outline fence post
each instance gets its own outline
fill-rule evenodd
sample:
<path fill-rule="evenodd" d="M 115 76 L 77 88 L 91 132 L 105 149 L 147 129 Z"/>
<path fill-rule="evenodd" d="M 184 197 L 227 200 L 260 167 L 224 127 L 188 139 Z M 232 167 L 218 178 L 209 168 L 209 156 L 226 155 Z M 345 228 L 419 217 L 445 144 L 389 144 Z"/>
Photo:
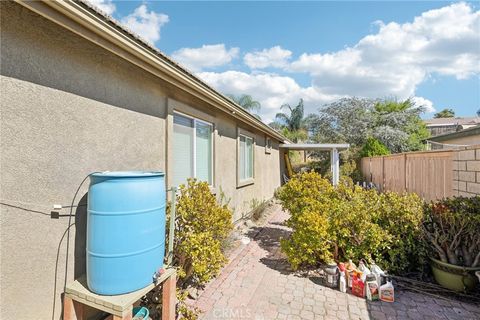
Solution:
<path fill-rule="evenodd" d="M 382 156 L 382 186 L 381 191 L 384 191 L 385 189 L 386 180 L 385 173 L 385 156 Z"/>
<path fill-rule="evenodd" d="M 371 166 L 371 159 L 373 158 L 369 157 L 368 160 L 369 158 L 369 175 L 370 181 L 368 182 L 372 183 L 373 181 L 373 176 Z"/>

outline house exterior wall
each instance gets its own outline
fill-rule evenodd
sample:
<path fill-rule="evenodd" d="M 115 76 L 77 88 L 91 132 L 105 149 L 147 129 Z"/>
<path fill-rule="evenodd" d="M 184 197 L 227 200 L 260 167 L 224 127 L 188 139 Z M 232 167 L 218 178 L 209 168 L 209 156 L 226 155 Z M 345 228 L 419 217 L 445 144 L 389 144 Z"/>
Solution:
<path fill-rule="evenodd" d="M 270 198 L 280 183 L 280 165 L 278 142 L 272 138 L 273 146 L 270 154 L 265 153 L 265 134 L 236 120 L 156 77 L 15 3 L 1 1 L 1 65 L 0 180 L 1 276 L 0 318 L 33 319 L 51 319 L 54 302 L 56 319 L 60 312 L 60 296 L 65 281 L 66 239 L 69 209 L 62 209 L 60 219 L 51 219 L 49 215 L 53 204 L 69 205 L 80 182 L 90 172 L 108 170 L 159 170 L 167 172 L 167 178 L 172 172 L 172 145 L 173 111 L 181 111 L 214 123 L 214 189 L 218 194 L 224 193 L 235 213 L 234 221 L 250 210 L 251 201 Z M 87 181 L 80 190 L 75 202 L 80 204 L 73 212 L 68 261 L 68 282 L 85 272 L 85 238 Z M 236 175 L 237 132 L 241 128 L 255 134 L 255 184 L 237 188 Z"/>
<path fill-rule="evenodd" d="M 479 144 L 480 142 L 480 136 L 478 133 L 477 135 L 473 135 L 464 137 L 460 137 L 451 139 L 444 141 L 442 141 L 442 143 L 451 144 L 468 145 L 472 145 Z"/>
<path fill-rule="evenodd" d="M 448 145 L 472 145 L 479 144 L 480 142 L 480 135 L 476 134 L 478 135 L 473 135 L 469 136 L 459 137 L 448 139 L 443 140 L 438 142 L 439 144 L 432 143 L 431 148 L 433 149 L 431 150 L 440 149 L 448 149 L 453 147 Z M 447 144 L 446 146 L 442 144 Z"/>

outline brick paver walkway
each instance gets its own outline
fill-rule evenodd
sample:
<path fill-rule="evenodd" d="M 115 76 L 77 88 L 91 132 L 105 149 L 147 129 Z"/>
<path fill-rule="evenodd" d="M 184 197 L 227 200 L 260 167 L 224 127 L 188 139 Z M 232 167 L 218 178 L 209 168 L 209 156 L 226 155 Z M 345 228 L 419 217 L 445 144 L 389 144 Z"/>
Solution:
<path fill-rule="evenodd" d="M 253 229 L 249 236 L 253 239 L 249 244 L 240 246 L 232 255 L 231 261 L 223 270 L 219 277 L 210 282 L 193 305 L 204 311 L 200 319 L 263 319 L 267 320 L 280 319 L 470 319 L 480 319 L 480 308 L 474 305 L 434 298 L 406 291 L 396 290 L 396 300 L 393 304 L 378 301 L 372 302 L 319 285 L 305 277 L 299 277 L 288 271 L 285 261 L 280 253 L 279 238 L 288 236 L 289 230 L 281 224 L 288 217 L 282 210 L 278 210 L 270 216 L 267 224 L 262 228 Z"/>

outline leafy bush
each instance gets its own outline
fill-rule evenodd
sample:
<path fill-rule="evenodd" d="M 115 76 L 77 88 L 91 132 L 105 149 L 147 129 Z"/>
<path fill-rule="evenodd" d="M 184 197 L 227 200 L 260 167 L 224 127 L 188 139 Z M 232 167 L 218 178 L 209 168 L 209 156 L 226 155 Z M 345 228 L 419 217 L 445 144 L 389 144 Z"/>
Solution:
<path fill-rule="evenodd" d="M 422 271 L 426 263 L 427 247 L 422 238 L 423 206 L 424 204 L 416 193 L 408 193 L 402 194 L 386 191 L 388 192 L 377 194 L 380 202 L 378 207 L 379 213 L 379 219 L 377 222 L 391 237 L 391 243 L 388 250 L 383 253 L 383 259 L 391 272 L 405 272 Z"/>
<path fill-rule="evenodd" d="M 441 200 L 437 202 L 426 205 L 425 210 L 425 221 L 423 225 L 424 235 L 436 255 L 441 261 L 456 265 L 472 267 L 480 266 L 480 196 L 470 198 L 462 197 L 457 197 Z"/>
<path fill-rule="evenodd" d="M 291 238 L 282 240 L 281 246 L 294 269 L 307 266 L 315 266 L 332 260 L 361 259 L 374 260 L 392 273 L 414 269 L 416 263 L 423 254 L 422 246 L 420 240 L 423 203 L 417 195 L 400 195 L 393 193 L 380 194 L 374 190 L 366 190 L 349 183 L 342 183 L 334 188 L 328 180 L 313 172 L 309 172 L 294 177 L 277 192 L 277 197 L 281 202 L 283 207 L 292 214 L 286 224 L 293 229 Z"/>
<path fill-rule="evenodd" d="M 199 310 L 188 305 L 186 301 L 188 294 L 187 287 L 192 286 L 198 288 L 207 282 L 219 272 L 226 260 L 222 250 L 223 245 L 232 227 L 232 214 L 226 204 L 219 204 L 211 192 L 206 182 L 199 182 L 194 179 L 189 179 L 186 185 L 181 185 L 177 194 L 173 264 L 178 266 L 177 299 L 176 312 L 179 319 L 198 320 Z M 148 307 L 153 319 L 160 319 L 162 310 L 161 301 L 162 290 L 160 286 L 150 292 L 142 299 L 142 303 Z M 167 226 L 169 225 L 171 216 L 171 202 L 167 209 Z M 223 203 L 225 199 L 224 194 L 220 189 L 219 202 Z"/>
<path fill-rule="evenodd" d="M 206 182 L 200 182 L 194 179 L 189 179 L 187 184 L 180 186 L 177 198 L 174 246 L 174 264 L 179 267 L 179 284 L 184 287 L 188 285 L 201 286 L 217 275 L 226 260 L 221 247 L 232 229 L 232 213 L 226 205 L 219 205 Z"/>
<path fill-rule="evenodd" d="M 360 151 L 360 157 L 369 157 L 376 156 L 389 155 L 390 153 L 389 149 L 382 143 L 378 140 L 372 137 L 368 137 L 366 141 L 361 150 Z"/>

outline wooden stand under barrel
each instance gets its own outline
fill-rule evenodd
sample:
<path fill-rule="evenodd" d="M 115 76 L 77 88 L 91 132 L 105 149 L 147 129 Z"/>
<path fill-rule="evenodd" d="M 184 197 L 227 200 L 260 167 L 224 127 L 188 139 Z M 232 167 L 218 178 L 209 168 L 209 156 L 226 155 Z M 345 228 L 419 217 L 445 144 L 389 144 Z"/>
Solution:
<path fill-rule="evenodd" d="M 132 319 L 132 314 L 133 304 L 157 286 L 162 284 L 162 320 L 175 320 L 176 290 L 176 270 L 173 268 L 167 268 L 163 274 L 158 279 L 156 283 L 153 283 L 142 289 L 126 294 L 111 296 L 100 295 L 93 293 L 88 289 L 85 276 L 78 279 L 66 287 L 66 291 L 64 295 L 64 301 L 63 320 L 85 320 L 84 313 L 85 305 L 108 313 L 112 315 L 109 319 L 116 320 L 128 320 Z"/>
<path fill-rule="evenodd" d="M 99 295 L 90 291 L 87 286 L 86 276 L 83 276 L 71 283 L 67 285 L 63 298 L 63 320 L 86 320 L 84 309 L 88 306 L 111 314 L 108 320 L 131 320 L 133 305 L 144 296 L 159 285 L 163 285 L 162 292 L 162 320 L 175 320 L 176 302 L 176 269 L 171 267 L 173 258 L 174 227 L 176 214 L 176 187 L 172 187 L 167 191 L 171 191 L 171 216 L 169 228 L 168 243 L 167 262 L 165 266 L 165 270 L 155 282 L 142 289 L 126 294 L 111 296 Z"/>

